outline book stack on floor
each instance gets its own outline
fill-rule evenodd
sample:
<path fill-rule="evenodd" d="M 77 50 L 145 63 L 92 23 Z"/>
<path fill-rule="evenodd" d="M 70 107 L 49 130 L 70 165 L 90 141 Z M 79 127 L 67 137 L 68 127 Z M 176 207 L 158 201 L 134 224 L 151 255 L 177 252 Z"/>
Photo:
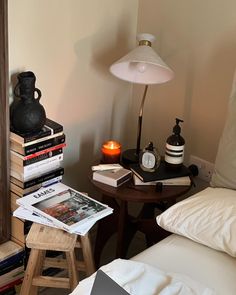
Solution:
<path fill-rule="evenodd" d="M 56 182 L 61 181 L 64 170 L 62 166 L 63 154 L 63 149 L 66 145 L 65 140 L 65 136 L 62 125 L 50 119 L 46 119 L 45 125 L 39 132 L 26 135 L 16 133 L 11 130 L 10 135 L 10 179 L 11 201 L 11 207 L 12 213 L 17 207 L 16 200 L 42 188 L 48 186 Z M 31 222 L 12 217 L 11 239 L 22 246 L 25 246 L 25 237 L 31 226 Z"/>
<path fill-rule="evenodd" d="M 184 185 L 188 186 L 191 184 L 190 171 L 186 166 L 182 165 L 180 169 L 176 170 L 171 170 L 166 168 L 164 161 L 163 160 L 160 164 L 160 165 L 156 171 L 154 172 L 147 172 L 142 170 L 139 164 L 132 164 L 131 163 L 130 168 L 133 173 L 133 178 L 135 186 L 136 185 L 157 185 L 157 183 L 161 183 L 163 185 Z"/>
<path fill-rule="evenodd" d="M 0 246 L 0 295 L 11 295 L 16 294 L 21 285 L 24 274 L 24 261 L 25 253 L 24 248 L 17 244 L 12 241 L 8 241 Z"/>

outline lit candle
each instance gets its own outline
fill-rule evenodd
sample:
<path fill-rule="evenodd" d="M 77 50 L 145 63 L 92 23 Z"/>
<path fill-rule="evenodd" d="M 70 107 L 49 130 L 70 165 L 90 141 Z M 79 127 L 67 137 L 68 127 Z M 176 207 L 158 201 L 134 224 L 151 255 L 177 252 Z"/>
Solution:
<path fill-rule="evenodd" d="M 121 144 L 115 141 L 110 140 L 110 141 L 105 142 L 102 146 L 102 150 L 101 148 L 102 154 L 102 162 L 108 164 L 115 163 L 119 163 L 120 161 L 121 148 Z"/>

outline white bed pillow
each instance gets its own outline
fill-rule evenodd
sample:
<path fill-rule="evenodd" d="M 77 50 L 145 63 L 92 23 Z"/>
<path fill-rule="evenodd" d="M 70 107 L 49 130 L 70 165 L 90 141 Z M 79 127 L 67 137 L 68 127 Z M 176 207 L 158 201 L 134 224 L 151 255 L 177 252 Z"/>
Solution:
<path fill-rule="evenodd" d="M 220 188 L 213 188 L 209 187 L 191 197 L 173 205 L 156 218 L 159 226 L 170 232 L 184 236 L 196 242 L 200 243 L 217 250 L 225 252 L 234 257 L 236 257 L 236 191 L 230 189 Z"/>
<path fill-rule="evenodd" d="M 211 181 L 210 183 L 212 187 L 221 187 L 233 189 L 236 189 L 236 72 L 235 72 L 232 89 L 229 99 L 228 106 L 228 112 L 223 132 L 219 142 L 217 154 L 215 162 L 215 166 Z"/>

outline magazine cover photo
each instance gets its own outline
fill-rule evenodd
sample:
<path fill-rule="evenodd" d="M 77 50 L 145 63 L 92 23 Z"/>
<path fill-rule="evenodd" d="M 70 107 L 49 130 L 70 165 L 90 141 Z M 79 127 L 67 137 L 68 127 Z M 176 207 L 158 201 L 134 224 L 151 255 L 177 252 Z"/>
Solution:
<path fill-rule="evenodd" d="M 101 204 L 96 202 L 89 198 L 69 188 L 69 189 L 60 192 L 52 196 L 45 200 L 40 201 L 32 205 L 38 209 L 69 226 L 72 226 L 77 223 L 94 215 L 107 208 L 107 207 Z"/>

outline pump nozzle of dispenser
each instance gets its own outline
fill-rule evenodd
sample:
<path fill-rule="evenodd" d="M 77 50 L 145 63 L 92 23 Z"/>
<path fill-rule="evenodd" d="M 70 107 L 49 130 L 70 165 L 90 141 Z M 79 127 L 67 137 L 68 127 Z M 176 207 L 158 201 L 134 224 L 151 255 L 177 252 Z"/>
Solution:
<path fill-rule="evenodd" d="M 177 135 L 179 135 L 181 132 L 181 128 L 179 124 L 180 122 L 184 122 L 182 119 L 176 118 L 176 124 L 173 128 L 173 133 Z"/>

